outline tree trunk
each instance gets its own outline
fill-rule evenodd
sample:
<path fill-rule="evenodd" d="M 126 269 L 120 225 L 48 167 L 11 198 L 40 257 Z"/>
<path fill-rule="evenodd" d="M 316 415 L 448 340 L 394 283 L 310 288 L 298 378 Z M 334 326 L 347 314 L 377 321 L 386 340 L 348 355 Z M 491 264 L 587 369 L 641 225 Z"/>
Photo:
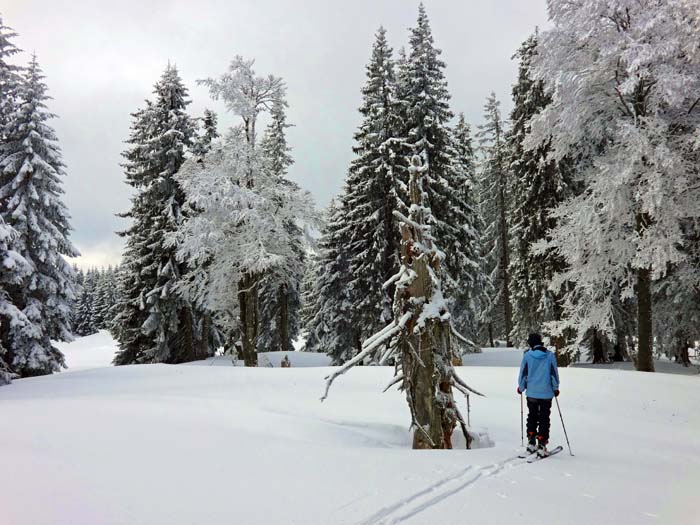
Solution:
<path fill-rule="evenodd" d="M 443 356 L 452 354 L 449 347 L 449 324 L 431 320 L 419 334 L 413 334 L 414 322 L 407 325 L 409 336 L 403 347 L 403 370 L 408 390 L 408 397 L 416 426 L 413 435 L 413 449 L 452 448 L 451 435 L 456 423 L 446 412 L 451 402 L 451 394 L 450 379 L 442 376 L 439 371 L 445 369 L 445 363 L 435 362 Z M 409 298 L 432 297 L 432 287 L 425 258 L 413 259 L 412 269 L 416 272 L 416 278 L 409 288 Z"/>
<path fill-rule="evenodd" d="M 452 397 L 450 376 L 452 352 L 450 346 L 450 322 L 435 318 L 422 319 L 424 326 L 417 328 L 415 324 L 423 310 L 423 302 L 432 299 L 435 291 L 431 273 L 439 274 L 440 259 L 433 256 L 431 240 L 427 241 L 428 252 L 423 251 L 426 240 L 418 226 L 401 223 L 402 257 L 404 266 L 413 270 L 415 277 L 399 299 L 398 312 L 413 311 L 413 317 L 406 327 L 406 336 L 401 341 L 403 381 L 414 425 L 413 449 L 437 449 L 452 448 L 451 436 L 458 419 L 458 413 Z M 416 211 L 423 203 L 422 193 L 418 178 L 418 171 L 413 169 L 409 186 L 410 202 L 416 208 L 411 211 L 410 217 L 414 224 L 424 225 L 424 218 L 421 211 Z M 417 252 L 420 256 L 414 257 L 414 244 L 421 247 Z M 418 156 L 413 158 L 413 165 L 419 164 Z"/>
<path fill-rule="evenodd" d="M 178 363 L 189 362 L 197 360 L 197 355 L 195 342 L 194 325 L 192 312 L 190 308 L 186 307 L 179 311 L 178 319 L 179 325 L 182 335 L 181 348 L 170 351 L 174 359 L 170 362 Z"/>
<path fill-rule="evenodd" d="M 504 323 L 506 343 L 506 347 L 512 347 L 511 333 L 513 328 L 512 321 L 512 306 L 510 298 L 509 250 L 508 235 L 508 228 L 506 214 L 505 183 L 505 174 L 503 174 L 503 179 L 500 190 L 500 205 L 501 239 L 502 251 L 501 255 L 502 277 L 503 282 L 502 289 L 502 297 L 504 305 Z"/>
<path fill-rule="evenodd" d="M 676 353 L 677 359 L 679 363 L 686 367 L 690 366 L 690 360 L 688 348 L 689 348 L 689 341 L 683 337 L 678 338 L 678 347 Z"/>
<path fill-rule="evenodd" d="M 287 284 L 281 284 L 278 290 L 279 321 L 279 331 L 280 343 L 279 350 L 283 352 L 290 352 L 289 343 L 289 297 Z"/>
<path fill-rule="evenodd" d="M 591 344 L 593 356 L 593 364 L 598 364 L 606 362 L 606 346 L 603 340 L 599 335 L 598 331 L 594 329 Z"/>
<path fill-rule="evenodd" d="M 241 327 L 241 340 L 243 352 L 243 359 L 246 367 L 253 367 L 257 366 L 257 358 L 256 345 L 258 333 L 257 277 L 250 273 L 245 273 L 239 283 L 239 292 L 238 290 Z"/>
<path fill-rule="evenodd" d="M 637 354 L 636 367 L 638 371 L 654 372 L 653 351 L 652 314 L 651 283 L 651 274 L 650 269 L 637 269 L 637 297 L 638 303 L 637 307 L 638 327 L 638 350 Z"/>
<path fill-rule="evenodd" d="M 209 344 L 211 328 L 211 316 L 207 313 L 202 314 L 201 330 L 198 348 L 200 359 L 206 359 L 210 354 Z"/>

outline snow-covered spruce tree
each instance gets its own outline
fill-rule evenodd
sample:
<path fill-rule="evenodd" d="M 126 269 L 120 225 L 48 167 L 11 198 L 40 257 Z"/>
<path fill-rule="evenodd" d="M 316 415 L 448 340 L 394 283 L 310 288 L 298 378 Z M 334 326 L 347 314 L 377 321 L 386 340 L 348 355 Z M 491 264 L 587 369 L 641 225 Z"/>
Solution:
<path fill-rule="evenodd" d="M 6 358 L 6 348 L 13 347 L 22 341 L 21 332 L 26 328 L 31 329 L 31 324 L 24 314 L 13 301 L 12 296 L 31 272 L 31 268 L 24 258 L 17 252 L 16 247 L 18 234 L 8 226 L 0 215 L 0 385 L 9 383 L 13 375 L 12 369 Z"/>
<path fill-rule="evenodd" d="M 435 223 L 433 233 L 440 248 L 444 250 L 446 258 L 442 266 L 444 279 L 443 284 L 448 296 L 457 297 L 458 292 L 469 286 L 474 277 L 473 273 L 480 263 L 472 259 L 473 233 L 469 227 L 473 211 L 465 201 L 463 189 L 467 183 L 463 172 L 455 161 L 456 155 L 452 133 L 449 123 L 453 116 L 449 106 L 450 97 L 444 75 L 445 64 L 440 58 L 441 51 L 435 45 L 425 8 L 421 3 L 416 27 L 411 30 L 409 54 L 398 75 L 398 97 L 401 101 L 398 107 L 403 126 L 402 141 L 409 146 L 409 150 L 404 152 L 404 164 L 411 154 L 421 155 L 426 167 L 424 186 Z"/>
<path fill-rule="evenodd" d="M 383 329 L 366 340 L 359 354 L 328 376 L 324 398 L 328 395 L 328 390 L 336 378 L 371 355 L 380 352 L 379 361 L 384 362 L 391 358 L 396 362 L 396 374 L 390 385 L 400 383 L 406 395 L 411 414 L 414 449 L 437 449 L 452 448 L 452 434 L 457 424 L 461 424 L 468 447 L 471 439 L 453 397 L 452 388 L 456 388 L 467 396 L 470 392 L 481 395 L 466 385 L 457 375 L 452 365 L 454 332 L 447 303 L 441 290 L 440 267 L 445 255 L 436 246 L 431 231 L 433 219 L 426 197 L 422 177 L 428 170 L 428 166 L 422 166 L 420 156 L 414 155 L 411 162 L 409 187 L 410 205 L 409 218 L 397 211 L 393 211 L 400 225 L 401 235 L 402 264 L 399 271 L 392 279 L 396 287 L 394 302 L 394 320 Z M 386 341 L 391 341 L 388 350 L 384 351 Z"/>
<path fill-rule="evenodd" d="M 293 264 L 295 244 L 290 241 L 289 224 L 316 220 L 310 195 L 270 174 L 265 168 L 265 156 L 257 143 L 256 126 L 260 114 L 271 109 L 276 101 L 284 101 L 285 86 L 283 80 L 275 76 L 258 77 L 253 70 L 253 62 L 236 56 L 225 74 L 218 79 L 204 80 L 214 98 L 222 98 L 229 109 L 242 118 L 242 125 L 232 129 L 224 141 L 198 161 L 188 161 L 178 175 L 178 180 L 185 190 L 189 206 L 198 212 L 184 223 L 178 234 L 180 259 L 192 260 L 195 265 L 207 260 L 206 276 L 195 267 L 189 279 L 191 293 L 213 310 L 221 312 L 239 311 L 243 356 L 246 366 L 255 366 L 257 362 L 257 343 L 259 332 L 259 289 L 264 276 L 274 269 L 284 275 L 293 273 L 288 265 Z"/>
<path fill-rule="evenodd" d="M 7 61 L 21 51 L 12 43 L 12 39 L 18 35 L 12 29 L 4 25 L 2 16 L 0 14 L 0 141 L 4 138 L 5 128 L 15 110 L 16 98 L 18 94 L 18 89 L 22 81 L 21 74 L 21 68 Z"/>
<path fill-rule="evenodd" d="M 192 147 L 192 152 L 196 157 L 201 157 L 209 151 L 212 146 L 212 142 L 220 136 L 217 128 L 218 122 L 217 113 L 205 108 L 203 117 L 201 119 L 201 132 Z"/>
<path fill-rule="evenodd" d="M 195 137 L 195 124 L 185 110 L 189 104 L 188 93 L 175 67 L 169 64 L 154 89 L 155 100 L 133 116 L 135 120 L 129 142 L 131 147 L 125 152 L 127 183 L 135 189 L 131 210 L 124 215 L 132 219 L 132 225 L 125 233 L 127 240 L 124 255 L 125 272 L 132 273 L 131 282 L 125 283 L 122 301 L 123 310 L 118 313 L 119 324 L 124 323 L 117 333 L 120 349 L 115 358 L 115 365 L 144 362 L 184 362 L 199 359 L 209 354 L 200 355 L 198 320 L 200 313 L 192 303 L 177 293 L 182 275 L 189 270 L 187 264 L 175 258 L 176 247 L 171 244 L 169 236 L 176 232 L 183 219 L 182 206 L 186 198 L 174 176 L 184 161 L 186 154 Z"/>
<path fill-rule="evenodd" d="M 485 226 L 479 211 L 478 196 L 478 185 L 474 153 L 470 127 L 466 122 L 463 114 L 460 114 L 454 131 L 455 153 L 454 162 L 457 175 L 455 178 L 458 182 L 457 191 L 461 194 L 460 199 L 464 206 L 464 217 L 467 221 L 462 225 L 466 233 L 462 256 L 462 264 L 469 265 L 463 273 L 463 279 L 459 287 L 452 291 L 449 304 L 454 326 L 458 332 L 474 342 L 478 341 L 480 333 L 486 320 L 482 315 L 489 310 L 490 300 L 493 290 L 489 279 L 484 270 L 484 259 L 481 252 L 481 243 Z"/>
<path fill-rule="evenodd" d="M 346 362 L 359 352 L 361 340 L 358 326 L 352 324 L 352 305 L 349 293 L 349 284 L 352 278 L 347 251 L 349 236 L 346 224 L 347 213 L 341 200 L 331 202 L 326 213 L 326 222 L 318 242 L 318 253 L 312 262 L 313 271 L 310 277 L 312 283 L 308 286 L 304 299 L 304 325 L 306 337 L 304 351 L 324 352 L 332 358 L 332 363 L 336 365 Z"/>
<path fill-rule="evenodd" d="M 76 264 L 73 265 L 74 279 L 74 289 L 75 299 L 73 302 L 71 312 L 71 330 L 73 334 L 77 334 L 76 328 L 79 322 L 79 317 L 78 313 L 79 307 L 79 300 L 82 293 L 85 277 L 83 270 L 79 268 Z"/>
<path fill-rule="evenodd" d="M 19 234 L 15 248 L 33 270 L 10 294 L 13 304 L 23 312 L 30 324 L 13 337 L 12 345 L 6 345 L 6 360 L 13 370 L 22 376 L 41 375 L 59 370 L 65 364 L 61 353 L 50 340 L 70 341 L 71 337 L 70 317 L 74 293 L 74 273 L 64 257 L 73 257 L 79 254 L 68 239 L 70 231 L 69 216 L 61 198 L 64 166 L 54 130 L 47 123 L 54 115 L 48 112 L 45 102 L 49 99 L 44 79 L 35 56 L 33 56 L 18 89 L 15 111 L 9 116 L 4 139 L 0 146 L 0 217 Z"/>
<path fill-rule="evenodd" d="M 108 329 L 112 322 L 112 310 L 116 298 L 115 291 L 114 270 L 111 266 L 106 269 L 103 269 L 99 272 L 95 288 L 95 297 L 93 307 L 95 328 L 99 330 L 104 329 Z"/>
<path fill-rule="evenodd" d="M 376 34 L 370 61 L 366 68 L 366 82 L 362 89 L 363 102 L 359 110 L 363 119 L 355 135 L 353 150 L 355 157 L 350 166 L 342 198 L 346 212 L 345 222 L 348 230 L 347 258 L 352 278 L 349 283 L 352 308 L 350 312 L 352 324 L 358 328 L 360 338 L 364 339 L 385 325 L 392 318 L 391 307 L 393 296 L 393 285 L 385 289 L 383 285 L 398 270 L 399 244 L 398 226 L 392 212 L 406 208 L 401 195 L 406 193 L 399 179 L 398 155 L 403 146 L 397 137 L 399 133 L 394 97 L 395 83 L 392 50 L 387 41 L 385 28 L 380 27 Z"/>
<path fill-rule="evenodd" d="M 90 269 L 85 273 L 82 285 L 76 303 L 76 316 L 74 320 L 74 334 L 80 336 L 85 336 L 93 334 L 98 331 L 98 319 L 95 314 L 95 306 L 97 298 L 97 279 L 98 275 L 96 269 Z"/>
<path fill-rule="evenodd" d="M 258 346 L 259 351 L 275 350 L 287 352 L 293 350 L 292 341 L 296 339 L 300 331 L 301 287 L 306 261 L 303 230 L 292 220 L 286 226 L 288 239 L 284 242 L 290 243 L 293 258 L 269 269 L 261 282 L 260 297 L 260 331 Z M 281 99 L 274 102 L 270 112 L 271 120 L 261 141 L 260 147 L 263 158 L 263 169 L 267 172 L 266 176 L 273 180 L 277 179 L 277 185 L 299 191 L 298 186 L 286 178 L 288 169 L 293 163 L 286 137 L 286 128 L 291 126 L 286 123 L 285 102 Z"/>
<path fill-rule="evenodd" d="M 510 288 L 513 312 L 513 326 L 510 336 L 517 342 L 525 342 L 529 333 L 540 332 L 544 323 L 562 320 L 561 296 L 549 289 L 554 274 L 564 269 L 564 261 L 555 253 L 534 254 L 532 250 L 533 244 L 546 238 L 547 234 L 556 224 L 549 214 L 571 195 L 571 170 L 566 160 L 558 162 L 548 157 L 550 148 L 548 142 L 533 150 L 524 150 L 523 143 L 530 130 L 529 121 L 550 103 L 551 98 L 545 90 L 543 80 L 533 80 L 531 72 L 531 62 L 537 51 L 538 34 L 532 34 L 521 46 L 515 56 L 519 61 L 518 79 L 512 90 L 514 106 L 510 118 L 511 128 L 508 137 L 509 145 L 508 149 L 512 184 L 511 189 L 510 234 Z M 558 350 L 562 350 L 564 345 L 560 339 L 556 345 Z"/>
<path fill-rule="evenodd" d="M 486 259 L 486 269 L 497 295 L 491 300 L 491 309 L 486 315 L 489 321 L 487 325 L 490 344 L 494 345 L 494 336 L 505 337 L 508 347 L 512 346 L 511 335 L 513 326 L 509 266 L 510 262 L 509 243 L 509 223 L 511 180 L 508 164 L 509 155 L 504 122 L 501 117 L 500 103 L 492 91 L 484 107 L 484 123 L 480 126 L 477 135 L 482 155 L 482 164 L 480 172 L 480 211 L 486 225 L 482 241 L 482 251 Z"/>
<path fill-rule="evenodd" d="M 694 156 L 700 119 L 700 47 L 688 43 L 696 41 L 700 26 L 696 3 L 679 0 L 660 2 L 641 2 L 626 0 L 610 3 L 587 1 L 574 3 L 552 0 L 548 5 L 553 28 L 542 33 L 537 56 L 533 61 L 535 78 L 542 79 L 552 91 L 552 102 L 532 121 L 532 132 L 525 145 L 534 149 L 551 138 L 551 157 L 558 161 L 572 152 L 591 161 L 582 168 L 587 191 L 560 206 L 553 217 L 559 221 L 551 240 L 544 248 L 555 248 L 570 266 L 553 281 L 555 286 L 566 282 L 574 284 L 564 303 L 566 321 L 557 327 L 575 329 L 580 340 L 591 329 L 611 330 L 615 285 L 620 286 L 622 299 L 637 298 L 637 370 L 653 372 L 652 345 L 652 282 L 688 257 L 679 248 L 684 244 L 681 221 L 698 216 L 700 192 L 700 178 Z"/>

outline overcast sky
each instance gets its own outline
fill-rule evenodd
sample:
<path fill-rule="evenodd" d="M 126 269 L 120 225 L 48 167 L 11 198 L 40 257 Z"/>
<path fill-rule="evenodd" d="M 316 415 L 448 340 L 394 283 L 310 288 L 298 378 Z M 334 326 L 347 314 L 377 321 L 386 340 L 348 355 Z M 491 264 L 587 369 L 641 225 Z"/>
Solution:
<path fill-rule="evenodd" d="M 60 117 L 53 121 L 67 165 L 66 198 L 74 228 L 73 241 L 82 253 L 81 267 L 118 262 L 123 241 L 114 234 L 126 224 L 114 215 L 129 208 L 129 194 L 120 165 L 133 111 L 142 106 L 169 60 L 176 64 L 191 94 L 191 115 L 199 117 L 206 106 L 219 112 L 221 128 L 233 124 L 233 119 L 224 115 L 223 103 L 210 101 L 206 89 L 195 85 L 195 80 L 221 74 L 235 54 L 256 59 L 257 73 L 281 75 L 288 83 L 289 121 L 296 126 L 287 133 L 296 163 L 289 176 L 311 191 L 321 207 L 340 191 L 351 154 L 352 136 L 359 122 L 360 92 L 376 29 L 383 24 L 395 50 L 407 44 L 409 28 L 416 24 L 418 1 L 409 0 L 189 0 L 2 0 L 4 22 L 20 34 L 14 43 L 23 50 L 23 61 L 34 50 L 45 73 L 51 96 L 50 109 Z M 510 108 L 510 91 L 518 66 L 510 57 L 536 26 L 547 27 L 545 0 L 424 0 L 437 46 L 442 49 L 454 112 L 463 112 L 473 127 L 480 123 L 484 100 L 493 89 L 502 103 L 505 115 Z"/>

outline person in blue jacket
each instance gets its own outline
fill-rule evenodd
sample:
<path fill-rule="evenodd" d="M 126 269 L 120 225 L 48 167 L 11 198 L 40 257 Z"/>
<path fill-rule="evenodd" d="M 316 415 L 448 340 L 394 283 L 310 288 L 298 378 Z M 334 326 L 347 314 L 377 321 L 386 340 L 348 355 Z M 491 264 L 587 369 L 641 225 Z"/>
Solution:
<path fill-rule="evenodd" d="M 527 451 L 542 456 L 549 455 L 546 446 L 549 439 L 550 417 L 552 398 L 559 395 L 559 378 L 555 355 L 544 347 L 541 335 L 535 333 L 529 335 L 528 340 L 529 349 L 524 352 L 519 373 L 517 393 L 521 394 L 526 392 L 528 409 L 527 426 L 528 443 Z"/>

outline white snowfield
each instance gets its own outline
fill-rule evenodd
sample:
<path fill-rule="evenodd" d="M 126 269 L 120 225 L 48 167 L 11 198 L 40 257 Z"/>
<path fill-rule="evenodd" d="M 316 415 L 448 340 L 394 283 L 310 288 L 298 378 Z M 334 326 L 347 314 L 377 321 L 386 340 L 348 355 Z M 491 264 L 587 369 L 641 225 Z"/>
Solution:
<path fill-rule="evenodd" d="M 462 377 L 489 397 L 472 399 L 472 426 L 487 430 L 496 446 L 474 450 L 418 451 L 410 450 L 409 414 L 401 392 L 380 393 L 393 374 L 390 367 L 357 367 L 336 381 L 326 402 L 319 402 L 329 368 L 297 367 L 248 369 L 241 367 L 151 365 L 95 368 L 98 352 L 110 359 L 105 333 L 64 346 L 69 363 L 85 369 L 52 376 L 20 380 L 0 389 L 0 525 L 387 524 L 563 525 L 622 524 L 697 525 L 700 521 L 697 499 L 700 485 L 700 377 L 579 368 L 561 370 L 561 405 L 575 457 L 569 456 L 556 407 L 552 415 L 552 445 L 564 444 L 563 453 L 530 465 L 516 458 L 520 443 L 520 400 L 515 391 L 519 351 L 495 350 L 467 359 L 474 366 L 481 358 L 501 365 L 461 367 Z M 86 345 L 95 343 L 94 361 Z M 466 416 L 466 402 L 459 400 Z"/>

